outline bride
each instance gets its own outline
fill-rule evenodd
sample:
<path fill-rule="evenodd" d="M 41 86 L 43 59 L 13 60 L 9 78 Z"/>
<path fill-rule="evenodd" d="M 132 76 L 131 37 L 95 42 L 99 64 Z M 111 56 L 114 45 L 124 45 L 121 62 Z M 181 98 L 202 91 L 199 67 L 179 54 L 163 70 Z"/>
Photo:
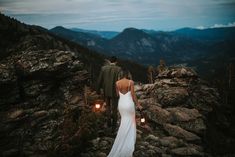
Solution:
<path fill-rule="evenodd" d="M 138 102 L 134 91 L 134 82 L 128 78 L 129 73 L 128 70 L 124 69 L 123 71 L 123 75 L 122 79 L 118 80 L 116 83 L 116 90 L 118 97 L 119 95 L 118 107 L 121 117 L 121 121 L 119 129 L 113 145 L 108 157 L 132 157 L 132 155 L 134 151 L 136 139 L 136 130 L 135 111 L 135 107 L 134 102 L 140 109 L 142 108 Z"/>

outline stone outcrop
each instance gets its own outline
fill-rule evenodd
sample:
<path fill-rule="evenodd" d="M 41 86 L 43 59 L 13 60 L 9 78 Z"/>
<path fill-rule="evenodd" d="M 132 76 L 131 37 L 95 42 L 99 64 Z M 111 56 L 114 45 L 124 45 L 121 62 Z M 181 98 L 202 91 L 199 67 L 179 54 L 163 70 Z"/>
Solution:
<path fill-rule="evenodd" d="M 116 133 L 111 133 L 105 122 L 107 117 L 104 115 L 105 108 L 100 112 L 93 112 L 92 105 L 94 101 L 100 98 L 92 89 L 88 87 L 84 88 L 89 80 L 89 75 L 75 54 L 69 51 L 49 50 L 41 50 L 39 51 L 22 51 L 16 54 L 9 56 L 0 62 L 1 122 L 1 148 L 2 156 L 12 156 L 16 155 L 31 156 L 37 155 L 46 156 L 50 155 L 63 156 L 71 156 L 78 155 L 82 157 L 105 157 L 111 149 Z M 204 144 L 207 127 L 206 122 L 207 114 L 213 110 L 214 106 L 219 105 L 218 101 L 219 97 L 217 91 L 198 78 L 197 74 L 192 69 L 185 67 L 172 67 L 160 73 L 156 79 L 154 84 L 135 84 L 136 93 L 143 108 L 142 114 L 145 116 L 147 122 L 144 126 L 140 122 L 140 112 L 136 111 L 137 131 L 137 141 L 134 156 L 139 157 L 163 156 L 167 157 L 180 156 L 210 156 L 210 152 L 206 150 Z"/>
<path fill-rule="evenodd" d="M 140 102 L 144 108 L 142 112 L 148 122 L 144 125 L 140 125 L 140 112 L 137 110 L 137 137 L 136 148 L 134 154 L 135 157 L 158 157 L 166 156 L 164 157 L 187 156 L 212 156 L 210 152 L 205 147 L 205 138 L 207 127 L 207 114 L 211 112 L 216 105 L 219 105 L 219 96 L 216 90 L 208 86 L 206 82 L 202 81 L 192 69 L 185 67 L 171 67 L 160 74 L 156 79 L 154 84 L 136 84 L 135 89 Z M 88 153 L 84 153 L 83 156 L 106 156 L 110 150 L 115 137 L 114 133 L 114 137 L 110 136 L 98 137 L 91 141 L 92 145 L 91 147 L 93 151 Z"/>
<path fill-rule="evenodd" d="M 9 56 L 0 62 L 0 88 L 1 124 L 0 128 L 1 136 L 1 156 L 21 156 L 52 155 L 57 153 L 55 152 L 63 152 L 63 149 L 59 150 L 59 148 L 63 147 L 76 132 L 80 129 L 78 120 L 82 117 L 82 111 L 84 111 L 84 103 L 83 94 L 84 86 L 87 82 L 89 78 L 88 71 L 84 70 L 83 65 L 73 53 L 68 51 L 50 50 L 41 50 L 39 51 L 23 51 Z M 68 150 L 65 154 L 70 154 Z M 79 147 L 79 143 L 75 146 Z"/>

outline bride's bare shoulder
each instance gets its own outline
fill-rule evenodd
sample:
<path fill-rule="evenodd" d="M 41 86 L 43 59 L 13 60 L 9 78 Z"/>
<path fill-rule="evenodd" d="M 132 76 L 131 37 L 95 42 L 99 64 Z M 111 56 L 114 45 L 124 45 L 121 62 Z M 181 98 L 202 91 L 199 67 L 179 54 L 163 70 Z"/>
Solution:
<path fill-rule="evenodd" d="M 116 81 L 116 85 L 118 85 L 119 84 L 121 80 L 117 80 L 119 81 Z"/>
<path fill-rule="evenodd" d="M 129 83 L 134 84 L 134 81 L 132 80 L 129 81 L 131 82 Z"/>

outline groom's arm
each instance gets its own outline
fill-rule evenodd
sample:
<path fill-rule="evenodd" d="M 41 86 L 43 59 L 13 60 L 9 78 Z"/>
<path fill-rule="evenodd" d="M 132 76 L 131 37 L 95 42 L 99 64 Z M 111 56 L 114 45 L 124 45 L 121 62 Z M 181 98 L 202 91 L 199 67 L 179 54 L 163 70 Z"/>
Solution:
<path fill-rule="evenodd" d="M 97 82 L 96 92 L 99 94 L 100 94 L 100 90 L 102 86 L 103 82 L 103 68 L 102 68 L 99 75 Z"/>
<path fill-rule="evenodd" d="M 116 93 L 119 98 L 119 91 L 117 81 L 115 85 L 116 87 Z"/>

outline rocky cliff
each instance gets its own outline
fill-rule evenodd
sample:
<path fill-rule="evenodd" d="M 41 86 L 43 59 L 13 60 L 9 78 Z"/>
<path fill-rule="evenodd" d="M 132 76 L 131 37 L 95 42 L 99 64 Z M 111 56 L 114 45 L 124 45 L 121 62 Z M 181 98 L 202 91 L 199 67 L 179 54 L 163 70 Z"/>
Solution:
<path fill-rule="evenodd" d="M 63 139 L 63 134 L 64 122 L 71 107 L 73 111 L 78 111 L 79 105 L 83 105 L 83 89 L 88 80 L 89 76 L 86 70 L 83 69 L 83 64 L 75 57 L 74 53 L 66 51 L 50 50 L 46 51 L 40 50 L 42 51 L 23 51 L 16 55 L 10 56 L 0 62 L 0 84 L 1 126 L 1 156 L 17 156 L 15 155 L 29 156 L 43 154 L 47 155 L 55 149 Z M 79 113 L 75 116 L 80 117 Z M 73 128 L 64 128 L 68 130 Z"/>
<path fill-rule="evenodd" d="M 192 69 L 185 67 L 172 67 L 159 75 L 154 84 L 141 84 L 135 86 L 135 87 L 139 100 L 144 108 L 142 112 L 146 119 L 146 124 L 142 125 L 140 122 L 140 112 L 137 110 L 137 139 L 136 148 L 134 154 L 135 157 L 153 157 L 162 156 L 166 157 L 185 156 L 211 156 L 210 152 L 207 146 L 206 135 L 207 137 L 207 117 L 208 113 L 212 112 L 215 106 L 219 105 L 219 96 L 216 90 L 208 86 L 207 83 L 199 79 L 197 75 Z M 98 137 L 90 141 L 92 145 L 88 151 L 90 153 L 85 153 L 84 156 L 100 156 L 105 157 L 110 150 L 114 139 L 113 137 L 105 136 L 101 137 Z"/>
<path fill-rule="evenodd" d="M 83 67 L 83 63 L 78 59 L 74 53 L 69 51 L 49 50 L 43 50 L 39 51 L 25 51 L 9 56 L 0 62 L 1 124 L 1 156 L 12 156 L 16 155 L 27 156 L 83 156 L 85 157 L 106 156 L 110 150 L 116 133 L 110 133 L 110 129 L 105 124 L 105 116 L 103 112 L 94 112 L 92 109 L 92 102 L 89 98 L 97 99 L 99 97 L 95 93 L 84 88 L 89 78 L 89 73 Z M 135 157 L 166 156 L 210 156 L 210 152 L 206 148 L 207 114 L 213 111 L 213 108 L 219 104 L 219 97 L 217 91 L 198 78 L 197 74 L 193 70 L 186 67 L 172 67 L 159 74 L 154 84 L 136 84 L 135 88 L 140 101 L 144 108 L 142 112 L 147 121 L 145 125 L 140 124 L 140 114 L 137 110 L 137 139 L 136 148 L 134 154 Z"/>

